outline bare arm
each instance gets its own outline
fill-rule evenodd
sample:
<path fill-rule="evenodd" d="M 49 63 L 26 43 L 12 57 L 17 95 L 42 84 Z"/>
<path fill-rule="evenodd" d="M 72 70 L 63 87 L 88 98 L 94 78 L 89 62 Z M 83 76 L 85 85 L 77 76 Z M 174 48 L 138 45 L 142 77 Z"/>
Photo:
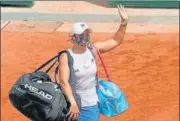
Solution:
<path fill-rule="evenodd" d="M 101 53 L 107 52 L 121 44 L 124 38 L 124 36 L 125 34 L 128 21 L 128 17 L 123 6 L 119 7 L 118 5 L 118 10 L 122 21 L 121 22 L 120 26 L 117 31 L 111 39 L 105 41 L 99 42 L 97 42 L 93 44 L 99 51 Z"/>
<path fill-rule="evenodd" d="M 74 99 L 71 87 L 69 83 L 70 70 L 69 69 L 68 62 L 68 58 L 66 53 L 62 53 L 62 54 L 59 59 L 59 65 L 60 63 L 59 70 L 60 73 L 59 74 L 60 83 L 64 90 L 67 97 L 71 104 L 74 104 L 75 103 L 75 99 Z"/>
<path fill-rule="evenodd" d="M 68 61 L 68 57 L 67 53 L 62 53 L 62 54 L 59 59 L 59 65 L 60 63 L 59 70 L 60 73 L 59 74 L 60 83 L 64 90 L 64 92 L 71 104 L 69 111 L 67 115 L 69 115 L 68 121 L 69 120 L 74 119 L 78 119 L 79 113 L 78 105 L 77 104 L 74 98 L 71 87 L 69 83 L 70 69 L 69 71 Z"/>
<path fill-rule="evenodd" d="M 125 33 L 126 29 L 126 25 L 120 25 L 119 29 L 118 30 L 112 38 L 108 40 L 100 42 L 97 42 L 93 44 L 99 51 L 101 53 L 107 52 L 121 44 L 121 43 L 123 40 Z"/>

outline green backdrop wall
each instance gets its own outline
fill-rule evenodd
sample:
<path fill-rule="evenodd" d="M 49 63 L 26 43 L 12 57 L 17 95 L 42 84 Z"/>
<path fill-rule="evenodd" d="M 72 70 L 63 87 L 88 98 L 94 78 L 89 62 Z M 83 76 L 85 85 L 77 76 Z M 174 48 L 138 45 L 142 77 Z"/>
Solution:
<path fill-rule="evenodd" d="M 108 6 L 111 7 L 116 7 L 116 5 L 121 3 L 125 5 L 126 7 L 130 7 L 145 8 L 179 8 L 179 2 L 178 0 L 174 1 L 176 0 L 155 0 L 157 1 L 153 0 L 138 0 L 140 1 L 136 0 L 110 0 L 112 1 L 108 1 Z"/>
<path fill-rule="evenodd" d="M 34 0 L 0 0 L 0 4 L 3 5 L 17 6 L 28 6 L 26 7 L 30 6 L 33 6 L 34 4 Z"/>
<path fill-rule="evenodd" d="M 95 2 L 99 3 L 103 3 L 101 4 L 106 3 L 107 5 L 107 7 L 116 7 L 116 5 L 121 3 L 125 5 L 126 7 L 139 8 L 179 8 L 179 0 L 89 0 L 89 3 L 90 2 L 97 3 Z M 0 0 L 0 4 L 3 5 L 9 5 L 26 6 L 33 6 L 35 0 Z M 84 0 L 84 1 L 88 1 L 88 0 Z M 73 0 L 68 0 L 71 1 Z M 50 0 L 52 1 L 54 0 Z M 57 0 L 55 0 L 57 1 L 59 1 Z M 60 1 L 62 0 L 59 0 Z"/>

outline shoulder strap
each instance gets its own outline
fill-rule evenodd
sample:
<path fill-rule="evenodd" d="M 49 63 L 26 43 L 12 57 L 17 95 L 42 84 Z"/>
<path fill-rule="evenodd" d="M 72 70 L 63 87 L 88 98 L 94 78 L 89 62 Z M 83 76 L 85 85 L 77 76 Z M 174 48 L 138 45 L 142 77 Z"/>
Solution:
<path fill-rule="evenodd" d="M 60 55 L 65 52 L 66 54 L 67 52 L 68 58 L 68 64 L 70 71 L 70 73 L 71 74 L 72 74 L 74 70 L 73 67 L 74 60 L 73 59 L 69 52 L 70 51 L 65 50 L 67 51 L 60 52 L 61 54 L 59 54 L 58 58 L 58 62 L 59 60 Z M 59 70 L 59 63 L 55 69 L 55 80 L 57 83 L 57 75 L 60 75 L 58 74 Z M 70 80 L 69 78 L 69 83 L 71 80 L 71 79 Z M 70 79 L 71 78 L 71 75 L 70 75 Z"/>
<path fill-rule="evenodd" d="M 110 81 L 111 81 L 110 77 L 104 62 L 99 51 L 96 49 L 97 51 L 98 57 L 99 57 L 105 72 L 106 76 L 109 82 Z"/>
<path fill-rule="evenodd" d="M 96 51 L 101 62 L 105 72 L 106 76 L 109 82 L 110 80 L 111 82 L 109 74 L 107 70 L 104 62 L 99 51 L 96 47 L 92 45 L 91 48 L 89 48 L 91 52 L 95 59 L 96 60 L 97 60 L 94 52 L 93 53 L 93 49 Z M 98 79 L 98 74 L 96 74 L 97 76 Z"/>
<path fill-rule="evenodd" d="M 94 52 L 95 48 L 95 47 L 91 45 L 92 46 L 88 46 L 88 48 L 93 56 L 95 60 L 97 66 L 97 60 Z M 98 77 L 98 72 L 96 72 L 96 84 L 97 88 L 99 88 Z M 93 51 L 93 49 L 94 49 L 94 50 Z"/>
<path fill-rule="evenodd" d="M 72 89 L 73 93 L 77 92 L 76 91 L 76 83 L 75 76 L 75 72 L 73 67 L 74 61 L 72 57 L 69 52 L 70 51 L 65 50 L 67 51 L 63 51 L 67 53 L 68 57 L 68 63 L 70 74 L 69 79 L 69 83 Z M 57 84 L 57 77 L 59 74 L 59 63 L 55 70 L 55 80 Z M 58 55 L 58 61 L 59 59 L 60 55 L 59 57 Z"/>
<path fill-rule="evenodd" d="M 96 58 L 93 48 L 88 48 L 93 56 L 96 61 Z"/>
<path fill-rule="evenodd" d="M 57 57 L 58 59 L 59 54 L 55 56 L 50 59 L 44 63 L 33 72 L 35 72 L 39 71 L 49 64 L 51 62 L 55 60 L 56 60 L 45 72 L 48 73 L 55 64 L 57 62 Z"/>
<path fill-rule="evenodd" d="M 70 51 L 66 51 L 66 52 L 68 56 L 68 64 L 70 72 L 69 81 L 69 83 L 71 87 L 73 94 L 74 97 L 78 105 L 79 108 L 81 104 L 80 98 L 76 93 L 76 83 L 75 76 L 75 72 L 73 67 L 74 61 L 70 53 L 68 52 Z M 57 83 L 57 77 L 59 74 L 58 75 L 59 69 L 59 65 L 58 65 L 55 70 L 55 80 Z"/>

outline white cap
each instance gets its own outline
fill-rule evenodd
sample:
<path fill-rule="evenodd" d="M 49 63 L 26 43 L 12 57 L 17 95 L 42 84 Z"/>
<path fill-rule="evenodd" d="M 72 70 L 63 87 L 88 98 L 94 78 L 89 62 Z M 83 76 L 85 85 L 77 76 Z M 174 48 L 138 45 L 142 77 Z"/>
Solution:
<path fill-rule="evenodd" d="M 75 34 L 81 34 L 87 29 L 89 29 L 88 25 L 86 23 L 82 22 L 78 22 L 74 24 L 72 30 L 72 35 Z"/>

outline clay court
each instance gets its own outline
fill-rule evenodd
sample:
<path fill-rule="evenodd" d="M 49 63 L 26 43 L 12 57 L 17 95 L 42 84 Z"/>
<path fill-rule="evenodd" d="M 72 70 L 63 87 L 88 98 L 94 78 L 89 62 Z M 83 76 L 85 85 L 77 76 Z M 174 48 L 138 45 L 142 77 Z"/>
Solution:
<path fill-rule="evenodd" d="M 113 82 L 117 84 L 126 95 L 129 105 L 129 109 L 121 115 L 111 118 L 101 116 L 101 121 L 179 121 L 179 49 L 179 32 L 176 26 L 171 32 L 160 32 L 162 33 L 152 32 L 147 33 L 141 32 L 129 32 L 130 30 L 126 33 L 123 43 L 115 49 L 102 55 Z M 6 31 L 5 30 L 1 32 L 2 37 L 1 38 L 1 121 L 30 121 L 15 109 L 10 103 L 8 97 L 8 93 L 10 89 L 21 74 L 34 71 L 37 67 L 60 51 L 71 46 L 67 32 L 59 32 L 61 31 L 50 32 Z M 110 38 L 113 34 L 112 32 L 108 33 L 100 32 L 92 32 L 92 42 L 104 40 Z M 106 79 L 101 65 L 98 61 L 98 72 L 101 78 Z M 170 25 L 169 30 L 175 25 Z"/>
<path fill-rule="evenodd" d="M 106 118 L 102 116 L 103 121 L 158 121 L 178 121 L 178 109 L 179 105 L 178 98 L 179 97 L 178 92 L 179 88 L 178 79 L 178 74 L 179 70 L 178 59 L 179 40 L 178 33 L 154 34 L 133 34 L 127 33 L 122 45 L 108 53 L 102 55 L 113 80 L 117 84 L 118 84 L 126 95 L 130 106 L 129 110 L 123 114 L 113 118 Z M 42 63 L 57 53 L 57 52 L 70 46 L 70 42 L 68 42 L 68 33 L 41 33 L 7 32 L 2 32 L 2 41 L 1 43 L 2 47 L 1 58 L 2 56 L 1 69 L 2 80 L 1 85 L 1 101 L 2 105 L 1 109 L 2 115 L 2 121 L 29 121 L 13 108 L 8 99 L 8 93 L 10 89 L 20 75 L 26 72 L 30 72 L 37 68 Z M 96 41 L 100 38 L 104 39 L 113 35 L 111 34 L 97 33 L 93 33 L 92 39 Z M 99 74 L 105 78 L 102 67 L 99 63 Z"/>

